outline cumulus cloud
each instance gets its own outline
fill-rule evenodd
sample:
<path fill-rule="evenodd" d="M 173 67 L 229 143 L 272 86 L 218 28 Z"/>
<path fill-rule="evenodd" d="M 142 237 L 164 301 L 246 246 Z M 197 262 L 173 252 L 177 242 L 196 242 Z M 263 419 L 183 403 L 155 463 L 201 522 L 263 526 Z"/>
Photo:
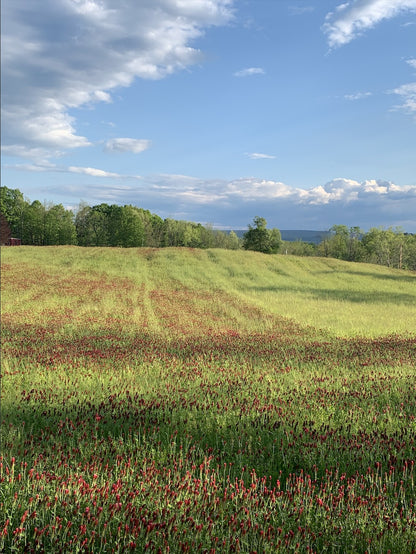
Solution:
<path fill-rule="evenodd" d="M 235 78 L 236 77 L 246 77 L 261 74 L 265 74 L 265 70 L 259 67 L 249 67 L 251 68 L 246 68 L 238 71 L 234 73 Z"/>
<path fill-rule="evenodd" d="M 256 159 L 254 160 L 261 159 L 273 159 L 277 158 L 273 155 L 270 155 L 262 153 L 258 153 L 254 152 L 256 153 L 248 153 L 247 156 L 251 159 Z"/>
<path fill-rule="evenodd" d="M 82 198 L 92 205 L 103 202 L 137 205 L 165 217 L 212 223 L 237 229 L 244 229 L 256 214 L 265 217 L 269 225 L 283 229 L 310 229 L 325 230 L 338 223 L 367 229 L 380 226 L 401 226 L 407 231 L 416 233 L 416 185 L 399 186 L 389 181 L 369 179 L 361 182 L 345 178 L 336 178 L 324 184 L 311 188 L 292 187 L 280 181 L 251 178 L 236 179 L 228 181 L 219 179 L 206 180 L 184 175 L 152 175 L 129 181 L 101 180 L 99 174 L 79 172 L 79 184 L 61 185 L 55 189 L 42 190 L 42 194 L 60 194 L 66 203 L 70 203 L 68 195 L 73 199 Z"/>
<path fill-rule="evenodd" d="M 372 215 L 372 225 L 400 225 L 400 220 L 413 221 L 411 231 L 416 232 L 416 222 L 414 218 L 416 211 L 416 185 L 398 185 L 390 181 L 370 179 L 360 182 L 353 179 L 335 178 L 325 184 L 310 188 L 293 187 L 281 181 L 251 177 L 231 180 L 217 179 L 206 179 L 180 174 L 158 174 L 145 176 L 120 174 L 93 167 L 72 166 L 66 167 L 46 162 L 42 164 L 22 164 L 8 167 L 17 170 L 77 174 L 79 184 L 59 185 L 59 189 L 54 188 L 42 189 L 43 193 L 51 192 L 63 195 L 69 193 L 73 201 L 78 195 L 88 201 L 100 202 L 109 197 L 116 203 L 131 203 L 159 213 L 166 208 L 171 216 L 177 213 L 189 214 L 190 219 L 195 220 L 195 212 L 201 213 L 201 206 L 205 208 L 209 221 L 213 221 L 212 215 L 224 213 L 224 222 L 234 220 L 240 212 L 249 213 L 252 209 L 258 213 L 263 211 L 268 216 L 278 215 L 288 221 L 289 228 L 293 228 L 294 222 L 302 217 L 316 218 L 315 224 L 324 224 L 318 217 L 332 218 L 332 223 L 337 221 L 336 214 L 348 213 L 348 219 L 362 225 L 358 219 L 366 220 Z M 402 215 L 393 222 L 391 218 L 393 213 Z M 89 177 L 87 182 L 82 177 Z"/>
<path fill-rule="evenodd" d="M 125 152 L 140 153 L 148 149 L 151 145 L 151 141 L 146 139 L 120 138 L 116 138 L 106 141 L 105 146 L 105 150 L 111 152 Z"/>
<path fill-rule="evenodd" d="M 327 37 L 328 43 L 331 48 L 339 47 L 348 43 L 376 25 L 383 20 L 391 18 L 403 13 L 411 11 L 416 11 L 416 0 L 353 0 L 339 5 L 334 12 L 329 13 L 326 18 L 323 30 Z"/>
<path fill-rule="evenodd" d="M 1 7 L 4 26 L 2 50 L 2 110 L 3 132 L 2 141 L 8 154 L 30 157 L 36 154 L 36 150 L 41 149 L 43 156 L 56 156 L 68 149 L 89 146 L 91 141 L 77 132 L 75 119 L 69 110 L 98 102 L 111 102 L 111 91 L 116 88 L 130 85 L 135 78 L 160 79 L 197 62 L 202 54 L 190 44 L 210 26 L 226 24 L 232 17 L 232 0 L 157 0 L 147 1 L 126 0 L 121 3 L 115 0 L 43 0 L 41 13 L 35 1 L 14 0 Z"/>

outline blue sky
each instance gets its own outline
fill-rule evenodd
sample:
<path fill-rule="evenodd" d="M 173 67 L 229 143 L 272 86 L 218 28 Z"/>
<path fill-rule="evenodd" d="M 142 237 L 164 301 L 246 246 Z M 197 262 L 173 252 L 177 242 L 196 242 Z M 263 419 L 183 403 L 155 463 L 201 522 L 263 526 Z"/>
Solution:
<path fill-rule="evenodd" d="M 257 214 L 267 219 L 269 228 L 326 230 L 334 224 L 358 225 L 365 230 L 375 226 L 401 226 L 405 231 L 416 232 L 416 0 L 235 0 L 44 0 L 40 2 L 5 0 L 2 4 L 2 185 L 19 189 L 29 198 L 76 208 L 80 202 L 136 205 L 164 217 L 209 223 L 219 228 L 244 229 Z"/>

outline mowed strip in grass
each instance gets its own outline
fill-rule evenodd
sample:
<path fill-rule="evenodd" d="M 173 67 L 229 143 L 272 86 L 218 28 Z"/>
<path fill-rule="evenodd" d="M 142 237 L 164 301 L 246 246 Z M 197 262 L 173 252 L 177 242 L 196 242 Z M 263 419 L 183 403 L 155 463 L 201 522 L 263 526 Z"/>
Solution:
<path fill-rule="evenodd" d="M 412 273 L 325 259 L 308 259 L 243 252 L 189 250 L 44 248 L 2 249 L 2 434 L 0 547 L 6 551 L 83 552 L 416 552 L 415 476 L 416 392 L 416 276 Z"/>

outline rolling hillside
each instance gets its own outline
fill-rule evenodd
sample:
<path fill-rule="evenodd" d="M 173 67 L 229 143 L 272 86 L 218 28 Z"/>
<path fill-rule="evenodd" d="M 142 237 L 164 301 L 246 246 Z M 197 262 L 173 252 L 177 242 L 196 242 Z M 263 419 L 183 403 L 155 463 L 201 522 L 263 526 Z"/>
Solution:
<path fill-rule="evenodd" d="M 250 251 L 138 248 L 24 247 L 1 249 L 2 324 L 0 510 L 5 516 L 0 524 L 0 552 L 184 553 L 223 553 L 330 552 L 334 554 L 384 552 L 399 554 L 415 552 L 414 467 L 415 463 L 416 277 L 414 273 L 329 259 L 260 254 Z"/>
<path fill-rule="evenodd" d="M 11 263 L 17 273 L 14 277 L 15 289 L 20 293 L 4 304 L 14 304 L 14 310 L 21 310 L 27 302 L 27 279 L 32 275 L 39 275 L 35 290 L 40 289 L 38 306 L 31 309 L 42 311 L 44 304 L 58 304 L 61 300 L 60 280 L 101 276 L 125 282 L 128 290 L 135 287 L 143 291 L 148 311 L 152 313 L 152 294 L 156 291 L 186 291 L 200 303 L 205 294 L 211 295 L 212 301 L 218 303 L 224 313 L 234 317 L 234 326 L 255 327 L 256 323 L 239 315 L 240 306 L 251 306 L 270 316 L 279 316 L 337 335 L 351 336 L 356 335 L 368 336 L 385 335 L 398 332 L 416 332 L 416 274 L 374 265 L 353 263 L 327 258 L 307 258 L 280 255 L 270 256 L 254 252 L 219 250 L 203 250 L 179 248 L 157 249 L 126 249 L 59 247 L 38 248 L 34 247 L 20 247 L 15 249 L 2 249 L 2 261 L 6 268 Z M 94 309 L 108 311 L 115 309 L 108 298 L 97 296 Z M 40 277 L 49 273 L 51 284 L 48 289 L 48 277 Z M 127 295 L 121 302 L 132 302 Z"/>

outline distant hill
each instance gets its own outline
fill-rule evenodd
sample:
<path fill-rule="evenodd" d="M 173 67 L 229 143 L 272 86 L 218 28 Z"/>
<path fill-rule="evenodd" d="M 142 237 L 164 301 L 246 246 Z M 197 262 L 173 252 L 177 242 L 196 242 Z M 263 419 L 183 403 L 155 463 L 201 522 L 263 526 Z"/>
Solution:
<path fill-rule="evenodd" d="M 304 242 L 318 244 L 322 242 L 326 238 L 330 235 L 329 231 L 303 230 L 280 230 L 283 241 L 291 241 L 289 242 L 300 240 Z M 238 237 L 242 237 L 247 230 L 234 230 Z"/>
<path fill-rule="evenodd" d="M 300 240 L 306 242 L 317 244 L 321 243 L 324 240 L 330 235 L 329 231 L 302 230 L 281 230 L 282 240 L 287 241 L 295 241 Z"/>

